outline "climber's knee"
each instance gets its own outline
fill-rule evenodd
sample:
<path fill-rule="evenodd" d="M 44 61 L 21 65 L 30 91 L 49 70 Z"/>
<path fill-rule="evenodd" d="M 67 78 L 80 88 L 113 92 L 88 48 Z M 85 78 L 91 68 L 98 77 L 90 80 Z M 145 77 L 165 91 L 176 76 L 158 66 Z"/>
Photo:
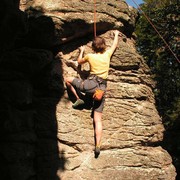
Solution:
<path fill-rule="evenodd" d="M 65 79 L 65 83 L 69 85 L 70 84 L 73 82 L 74 78 L 75 77 L 68 77 Z"/>

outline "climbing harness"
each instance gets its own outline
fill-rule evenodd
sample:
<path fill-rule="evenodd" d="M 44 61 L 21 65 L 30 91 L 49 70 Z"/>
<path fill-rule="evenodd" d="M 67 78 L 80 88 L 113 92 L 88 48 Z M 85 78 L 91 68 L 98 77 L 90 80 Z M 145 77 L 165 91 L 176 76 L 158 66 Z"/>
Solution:
<path fill-rule="evenodd" d="M 90 80 L 95 80 L 97 84 L 97 88 L 95 90 L 93 94 L 93 99 L 97 101 L 101 101 L 105 93 L 106 85 L 107 87 L 107 82 L 106 80 L 102 78 L 97 76 L 97 75 L 92 74 L 87 78 Z"/>
<path fill-rule="evenodd" d="M 152 22 L 151 22 L 150 18 L 146 15 L 142 9 L 135 1 L 136 0 L 132 0 L 136 5 L 138 8 L 139 9 L 140 9 L 143 14 L 148 21 L 154 29 L 156 32 L 160 37 L 168 48 L 178 62 L 179 64 L 180 62 L 180 61 L 176 55 L 172 50 L 166 41 L 163 37 L 159 32 Z"/>

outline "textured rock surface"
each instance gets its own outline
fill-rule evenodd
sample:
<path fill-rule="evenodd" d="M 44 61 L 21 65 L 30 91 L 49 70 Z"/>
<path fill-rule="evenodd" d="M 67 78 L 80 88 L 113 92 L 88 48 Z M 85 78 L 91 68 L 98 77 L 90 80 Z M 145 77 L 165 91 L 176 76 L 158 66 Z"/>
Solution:
<path fill-rule="evenodd" d="M 0 75 L 0 180 L 25 180 L 29 179 L 33 180 L 42 179 L 52 180 L 58 178 L 56 173 L 59 168 L 63 168 L 62 159 L 60 159 L 59 154 L 57 140 L 57 129 L 56 106 L 64 92 L 61 62 L 55 58 L 53 54 L 50 50 L 44 49 L 32 48 L 30 44 L 24 45 L 23 40 L 29 30 L 25 14 L 19 10 L 18 1 L 10 1 L 9 0 L 1 2 L 0 11 L 1 16 L 0 23 Z"/>
<path fill-rule="evenodd" d="M 58 38 L 57 41 L 53 41 L 54 44 L 64 43 L 64 42 L 72 40 L 76 38 L 81 37 L 89 33 L 92 33 L 93 29 L 94 21 L 94 6 L 93 1 L 85 0 L 72 0 L 68 1 L 58 0 L 54 1 L 50 0 L 45 0 L 41 1 L 37 0 L 31 1 L 25 0 L 21 0 L 21 5 L 22 3 L 21 9 L 24 10 L 31 16 L 39 17 L 40 15 L 44 15 L 52 18 L 55 24 Z M 126 34 L 131 35 L 134 30 L 135 20 L 138 16 L 136 11 L 128 8 L 127 4 L 124 1 L 120 2 L 117 0 L 112 1 L 97 1 L 96 4 L 97 13 L 96 16 L 97 26 L 98 32 L 105 31 L 116 28 L 118 28 L 122 31 L 128 33 Z"/>
<path fill-rule="evenodd" d="M 116 179 L 120 180 L 145 179 L 175 179 L 175 170 L 171 158 L 166 151 L 156 145 L 163 139 L 163 133 L 164 129 L 162 123 L 155 106 L 154 97 L 152 90 L 154 84 L 151 79 L 149 69 L 144 63 L 143 59 L 136 52 L 131 39 L 127 38 L 126 43 L 120 38 L 118 47 L 112 58 L 110 73 L 108 79 L 108 90 L 106 96 L 106 101 L 103 116 L 103 128 L 102 151 L 99 159 L 94 159 L 93 151 L 94 149 L 93 129 L 92 120 L 90 116 L 91 111 L 87 109 L 79 110 L 75 110 L 71 108 L 72 103 L 68 99 L 67 94 L 59 104 L 57 108 L 57 118 L 59 122 L 58 136 L 60 141 L 59 147 L 65 154 L 67 161 L 65 165 L 66 171 L 60 173 L 61 179 Z M 77 76 L 75 64 L 69 62 L 78 54 L 78 50 L 74 50 L 73 52 L 66 54 L 61 53 L 61 57 L 64 62 L 64 76 L 68 76 L 72 75 Z M 103 35 L 109 44 L 112 42 L 112 32 L 109 31 Z M 89 52 L 90 41 L 86 46 L 86 53 Z M 80 70 L 88 69 L 85 64 Z"/>
<path fill-rule="evenodd" d="M 66 92 L 60 102 L 59 100 L 63 94 L 62 69 L 64 77 L 71 76 L 86 76 L 90 67 L 86 64 L 79 69 L 75 60 L 78 56 L 80 44 L 86 46 L 86 53 L 90 52 L 91 41 L 93 37 L 93 1 L 85 0 L 33 0 L 21 0 L 21 8 L 25 13 L 18 10 L 19 1 L 9 0 L 3 0 L 3 4 L 0 8 L 2 26 L 0 28 L 1 47 L 0 52 L 0 92 L 1 99 L 0 108 L 0 133 L 1 137 L 0 150 L 0 172 L 2 180 L 13 179 L 19 180 L 32 179 L 55 180 L 60 178 L 63 180 L 96 179 L 141 180 L 154 180 L 158 179 L 165 180 L 175 180 L 176 173 L 170 156 L 165 150 L 158 146 L 158 142 L 162 141 L 164 128 L 155 106 L 153 91 L 154 83 L 151 78 L 149 69 L 142 58 L 136 51 L 133 31 L 138 16 L 136 10 L 129 8 L 125 2 L 116 0 L 104 1 L 97 0 L 97 34 L 106 38 L 107 46 L 111 45 L 113 37 L 112 29 L 119 29 L 123 34 L 123 38 L 119 38 L 119 45 L 112 59 L 108 80 L 108 91 L 106 95 L 106 102 L 103 115 L 103 128 L 102 151 L 98 159 L 94 158 L 93 150 L 94 146 L 93 128 L 90 109 L 74 110 Z"/>

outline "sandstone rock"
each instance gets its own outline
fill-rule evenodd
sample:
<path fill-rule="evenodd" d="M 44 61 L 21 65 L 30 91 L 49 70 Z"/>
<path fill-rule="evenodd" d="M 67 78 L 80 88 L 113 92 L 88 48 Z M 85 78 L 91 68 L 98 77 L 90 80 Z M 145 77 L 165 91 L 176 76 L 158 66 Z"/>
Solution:
<path fill-rule="evenodd" d="M 26 0 L 21 0 L 20 7 L 24 12 L 18 10 L 19 1 L 13 1 L 3 0 L 0 10 L 2 26 L 0 28 L 0 76 L 0 153 L 0 172 L 2 180 L 13 179 L 23 180 L 30 179 L 56 180 L 81 179 L 107 179 L 130 180 L 135 179 L 146 180 L 175 180 L 176 173 L 170 155 L 157 144 L 163 140 L 164 128 L 155 106 L 153 91 L 155 84 L 152 79 L 150 71 L 143 58 L 136 52 L 134 30 L 138 15 L 137 10 L 131 8 L 123 1 L 112 0 L 108 1 L 97 0 L 97 34 L 105 38 L 109 47 L 113 40 L 113 29 L 119 29 L 124 37 L 119 38 L 119 45 L 111 60 L 103 119 L 103 128 L 102 151 L 98 159 L 94 159 L 94 135 L 90 108 L 79 110 L 72 109 L 72 104 L 64 87 L 63 77 L 74 76 L 85 78 L 88 74 L 89 68 L 87 64 L 81 67 L 77 66 L 76 59 L 79 53 L 78 47 L 85 44 L 86 48 L 85 53 L 91 52 L 91 43 L 93 36 L 94 14 L 93 3 L 88 0 L 72 0 L 68 1 L 48 0 L 36 0 L 32 1 Z"/>
<path fill-rule="evenodd" d="M 12 21 L 8 21 L 8 19 L 18 18 L 15 21 L 21 21 L 20 15 L 25 16 L 22 12 L 19 15 L 19 10 L 14 9 L 13 3 L 7 3 L 5 7 L 14 10 L 15 14 L 5 14 L 4 22 L 9 25 L 2 27 L 1 25 L 2 31 L 0 45 L 4 47 L 0 53 L 0 133 L 0 172 L 2 180 L 13 179 L 23 180 L 28 179 L 57 179 L 56 171 L 61 167 L 57 141 L 57 131 L 56 106 L 64 92 L 62 73 L 61 62 L 55 58 L 52 52 L 46 49 L 38 49 L 27 47 L 23 47 L 23 44 L 19 44 L 19 40 L 22 34 L 18 32 L 18 28 L 10 29 L 6 33 L 6 28 L 14 25 Z M 10 43 L 8 38 L 7 41 L 3 41 L 7 36 L 12 38 Z M 4 13 L 9 13 L 9 11 L 4 11 Z M 7 46 L 3 46 L 4 42 Z"/>
<path fill-rule="evenodd" d="M 51 52 L 44 50 L 23 49 L 19 49 L 3 55 L 0 61 L 1 66 L 0 67 L 0 97 L 1 101 L 0 106 L 0 119 L 1 117 L 0 126 L 0 141 L 1 139 L 0 148 L 0 171 L 2 180 L 13 179 L 25 180 L 31 177 L 33 179 L 44 179 L 44 177 L 51 179 L 57 178 L 56 173 L 57 169 L 59 169 L 60 159 L 58 155 L 57 134 L 56 106 L 63 93 L 63 87 L 61 69 L 59 61 L 57 62 L 53 57 Z M 38 169 L 35 168 L 35 161 Z"/>
<path fill-rule="evenodd" d="M 21 9 L 26 11 L 30 16 L 39 17 L 43 14 L 44 15 L 52 18 L 56 28 L 57 39 L 54 44 L 64 43 L 72 40 L 76 38 L 79 38 L 92 32 L 94 25 L 94 1 L 85 0 L 81 1 L 77 0 L 66 1 L 51 1 L 47 0 L 43 1 L 36 0 L 32 1 L 27 1 L 21 0 L 21 5 L 22 3 Z M 127 35 L 131 35 L 134 30 L 135 22 L 138 16 L 137 10 L 129 8 L 125 2 L 120 2 L 116 0 L 109 2 L 103 2 L 98 0 L 96 5 L 97 17 L 96 19 L 97 29 L 98 32 L 110 30 L 116 28 L 121 29 L 122 31 L 127 33 Z"/>
<path fill-rule="evenodd" d="M 150 71 L 143 59 L 137 52 L 134 43 L 134 39 L 123 33 L 123 38 L 119 38 L 119 45 L 112 58 L 110 66 L 111 66 L 108 79 L 108 86 L 106 96 L 106 101 L 103 116 L 103 129 L 102 152 L 98 160 L 94 159 L 93 153 L 94 147 L 94 138 L 92 120 L 90 116 L 91 110 L 86 109 L 80 110 L 73 110 L 71 106 L 72 102 L 68 101 L 68 97 L 66 94 L 57 107 L 58 131 L 58 137 L 60 142 L 60 146 L 64 152 L 68 162 L 65 165 L 65 170 L 59 172 L 61 178 L 64 179 L 126 179 L 175 179 L 176 173 L 170 156 L 166 151 L 159 147 L 153 147 L 163 140 L 164 127 L 156 109 L 154 97 L 152 89 L 156 86 L 152 79 Z M 82 66 L 80 71 L 74 61 L 78 57 L 78 52 L 77 48 L 82 44 L 86 45 L 85 54 L 92 51 L 90 50 L 91 42 L 87 37 L 88 36 L 84 36 L 77 42 L 75 38 L 66 45 L 61 48 L 60 56 L 64 63 L 64 77 L 70 76 L 85 77 L 89 69 L 87 64 Z M 108 47 L 112 42 L 112 30 L 99 34 L 106 39 Z"/>
<path fill-rule="evenodd" d="M 66 172 L 59 173 L 62 179 L 88 179 L 86 180 L 94 179 L 92 180 L 101 179 L 115 179 L 119 180 L 146 179 L 151 179 L 149 180 L 158 179 L 173 179 L 170 174 L 175 170 L 171 164 L 171 158 L 169 159 L 166 151 L 159 147 L 155 147 L 152 152 L 152 148 L 148 147 L 141 148 L 137 147 L 135 148 L 129 148 L 119 149 L 107 150 L 102 152 L 102 156 L 97 160 L 92 157 L 92 154 L 88 154 L 87 152 L 84 152 L 80 155 L 74 158 L 71 158 L 71 162 L 67 163 L 67 168 Z M 75 162 L 80 162 L 77 164 L 73 163 Z M 167 171 L 168 168 L 171 171 Z"/>

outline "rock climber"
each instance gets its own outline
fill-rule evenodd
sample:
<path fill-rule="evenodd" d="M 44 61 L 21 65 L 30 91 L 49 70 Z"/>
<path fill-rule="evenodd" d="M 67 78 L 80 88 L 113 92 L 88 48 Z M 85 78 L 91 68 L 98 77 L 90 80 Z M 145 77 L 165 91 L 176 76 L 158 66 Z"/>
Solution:
<path fill-rule="evenodd" d="M 95 53 L 90 53 L 86 55 L 83 58 L 85 47 L 83 46 L 80 47 L 80 51 L 79 55 L 77 59 L 79 65 L 83 64 L 87 62 L 89 63 L 90 67 L 90 74 L 87 79 L 83 80 L 79 78 L 69 77 L 65 80 L 67 86 L 72 92 L 75 95 L 76 99 L 75 103 L 71 106 L 75 109 L 85 103 L 83 99 L 80 99 L 79 94 L 78 96 L 77 90 L 85 93 L 92 94 L 93 98 L 93 102 L 92 115 L 94 128 L 95 144 L 95 158 L 99 157 L 100 151 L 101 140 L 102 134 L 102 113 L 104 106 L 105 98 L 104 94 L 106 90 L 107 84 L 107 80 L 110 63 L 111 56 L 112 56 L 118 44 L 118 39 L 119 31 L 115 29 L 114 34 L 114 38 L 112 46 L 108 49 L 106 49 L 106 46 L 105 39 L 99 36 L 95 37 L 92 43 L 92 49 Z"/>

